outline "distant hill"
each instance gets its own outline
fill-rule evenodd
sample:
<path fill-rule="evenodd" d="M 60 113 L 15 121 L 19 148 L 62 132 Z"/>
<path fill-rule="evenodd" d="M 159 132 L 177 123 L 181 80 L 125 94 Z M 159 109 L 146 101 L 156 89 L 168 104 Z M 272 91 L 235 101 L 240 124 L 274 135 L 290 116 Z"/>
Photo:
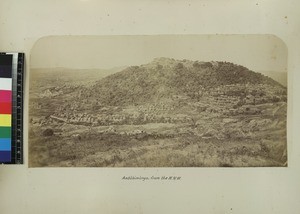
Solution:
<path fill-rule="evenodd" d="M 284 86 L 287 87 L 287 72 L 273 71 L 261 71 L 259 72 L 265 75 L 270 77 Z"/>
<path fill-rule="evenodd" d="M 44 81 L 46 79 L 50 80 L 57 79 L 57 81 L 63 81 L 67 83 L 74 84 L 87 82 L 96 81 L 101 79 L 107 76 L 120 71 L 124 69 L 124 67 L 119 67 L 108 69 L 74 69 L 58 67 L 59 68 L 37 68 L 31 69 L 31 73 L 30 71 L 31 77 L 29 77 L 33 80 L 40 80 Z"/>
<path fill-rule="evenodd" d="M 220 86 L 238 84 L 243 85 L 252 84 L 261 84 L 279 88 L 286 88 L 276 81 L 262 74 L 250 70 L 245 67 L 228 62 L 207 62 L 184 60 L 178 60 L 167 58 L 156 58 L 150 63 L 138 66 L 131 66 L 121 71 L 108 76 L 100 80 L 92 87 L 81 96 L 92 98 L 104 105 L 128 105 L 152 102 L 163 99 L 167 99 L 177 95 L 186 95 L 191 97 L 195 94 L 210 90 Z"/>

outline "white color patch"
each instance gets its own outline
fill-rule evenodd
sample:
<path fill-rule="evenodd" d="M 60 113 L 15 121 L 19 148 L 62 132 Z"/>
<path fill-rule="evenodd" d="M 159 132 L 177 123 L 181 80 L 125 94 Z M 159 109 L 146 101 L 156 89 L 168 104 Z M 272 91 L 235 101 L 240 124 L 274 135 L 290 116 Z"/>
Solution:
<path fill-rule="evenodd" d="M 10 78 L 0 78 L 0 90 L 12 90 L 12 79 Z"/>

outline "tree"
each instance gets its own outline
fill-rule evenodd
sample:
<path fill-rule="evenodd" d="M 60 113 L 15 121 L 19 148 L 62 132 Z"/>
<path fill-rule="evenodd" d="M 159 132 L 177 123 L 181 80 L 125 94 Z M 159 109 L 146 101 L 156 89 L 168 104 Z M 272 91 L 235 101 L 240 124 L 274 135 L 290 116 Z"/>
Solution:
<path fill-rule="evenodd" d="M 157 63 L 156 69 L 158 70 L 160 70 L 164 67 L 162 65 L 158 64 Z"/>
<path fill-rule="evenodd" d="M 183 69 L 184 67 L 183 63 L 179 63 L 176 65 L 176 69 Z"/>

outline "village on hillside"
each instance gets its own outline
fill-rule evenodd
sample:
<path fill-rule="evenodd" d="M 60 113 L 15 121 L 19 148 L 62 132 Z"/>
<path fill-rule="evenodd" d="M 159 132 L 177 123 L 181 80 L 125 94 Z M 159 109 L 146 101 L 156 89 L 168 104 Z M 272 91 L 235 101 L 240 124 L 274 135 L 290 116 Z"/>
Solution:
<path fill-rule="evenodd" d="M 141 166 L 163 166 L 167 167 L 180 166 L 285 166 L 287 161 L 286 142 L 286 127 L 287 93 L 286 88 L 275 84 L 251 83 L 224 84 L 213 87 L 199 87 L 199 90 L 182 93 L 175 93 L 162 97 L 156 101 L 118 105 L 110 105 L 104 104 L 99 100 L 92 98 L 89 92 L 96 86 L 96 79 L 94 84 L 83 84 L 54 81 L 48 78 L 47 80 L 40 79 L 37 86 L 33 84 L 31 89 L 30 110 L 30 165 L 35 166 L 96 166 L 100 167 L 113 166 Z"/>
<path fill-rule="evenodd" d="M 76 102 L 72 103 L 68 103 L 59 107 L 49 115 L 42 118 L 31 118 L 31 124 L 45 125 L 57 122 L 62 123 L 74 124 L 92 126 L 104 126 L 115 125 L 134 124 L 157 123 L 187 123 L 192 121 L 191 115 L 187 114 L 174 114 L 174 110 L 187 105 L 190 111 L 196 111 L 199 113 L 217 113 L 221 116 L 231 116 L 248 114 L 249 115 L 258 115 L 263 113 L 261 112 L 267 110 L 262 108 L 271 103 L 286 102 L 287 98 L 283 89 L 279 89 L 268 85 L 226 85 L 228 86 L 217 87 L 211 90 L 201 92 L 203 99 L 197 102 L 188 102 L 188 96 L 177 95 L 172 97 L 172 102 L 166 102 L 152 103 L 138 106 L 126 107 L 125 108 L 110 106 L 101 106 L 96 110 L 91 113 L 81 112 L 80 110 L 84 104 Z M 44 109 L 43 102 L 31 102 L 31 108 L 35 110 Z M 53 94 L 49 94 L 50 97 L 56 97 L 63 93 L 63 88 L 62 91 L 57 91 Z M 247 96 L 241 97 L 239 94 L 247 88 Z M 41 93 L 41 98 L 45 97 L 45 93 Z M 48 112 L 52 112 L 50 108 Z"/>

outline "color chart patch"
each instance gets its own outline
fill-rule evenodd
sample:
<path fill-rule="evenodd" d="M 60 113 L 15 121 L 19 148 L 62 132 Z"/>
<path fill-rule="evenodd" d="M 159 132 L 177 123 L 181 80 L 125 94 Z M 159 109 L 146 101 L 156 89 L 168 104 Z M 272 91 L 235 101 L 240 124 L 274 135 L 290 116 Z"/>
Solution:
<path fill-rule="evenodd" d="M 19 164 L 23 163 L 23 83 L 24 61 L 24 53 L 0 53 L 0 163 L 11 164 Z"/>
<path fill-rule="evenodd" d="M 12 73 L 13 59 L 13 55 L 0 55 L 0 162 L 11 162 L 11 156 L 12 134 L 11 136 L 12 128 L 12 103 L 13 99 L 12 94 Z"/>

